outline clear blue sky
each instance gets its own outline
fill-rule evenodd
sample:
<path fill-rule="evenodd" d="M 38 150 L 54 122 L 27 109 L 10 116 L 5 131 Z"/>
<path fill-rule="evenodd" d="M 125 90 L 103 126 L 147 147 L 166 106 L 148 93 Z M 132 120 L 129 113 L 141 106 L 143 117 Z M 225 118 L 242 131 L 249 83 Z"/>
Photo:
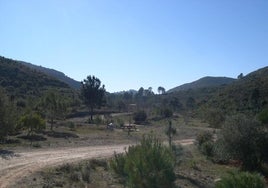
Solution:
<path fill-rule="evenodd" d="M 98 77 L 110 92 L 151 87 L 156 91 L 159 85 L 169 89 L 187 82 L 193 81 L 204 76 L 221 76 L 236 77 L 241 72 L 245 74 L 268 65 L 268 0 L 0 0 L 0 55 L 10 58 L 29 62 L 38 65 L 58 70 L 75 79 L 81 81 L 89 75 L 94 75 Z"/>

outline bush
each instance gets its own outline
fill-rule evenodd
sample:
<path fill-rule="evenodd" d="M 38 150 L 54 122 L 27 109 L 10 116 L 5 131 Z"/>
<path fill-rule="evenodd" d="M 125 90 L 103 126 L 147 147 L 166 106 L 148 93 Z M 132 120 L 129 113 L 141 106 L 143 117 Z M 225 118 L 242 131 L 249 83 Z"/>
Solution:
<path fill-rule="evenodd" d="M 127 173 L 125 171 L 126 157 L 125 155 L 120 153 L 118 154 L 115 153 L 114 156 L 114 158 L 110 163 L 111 168 L 113 169 L 115 173 L 122 177 L 123 179 L 127 177 Z"/>
<path fill-rule="evenodd" d="M 70 176 L 70 180 L 74 182 L 76 182 L 80 181 L 80 173 L 76 171 L 72 171 L 74 172 L 71 172 Z"/>
<path fill-rule="evenodd" d="M 254 173 L 244 172 L 231 172 L 226 176 L 221 179 L 221 180 L 216 183 L 216 188 L 264 188 L 264 181 L 263 177 L 258 174 Z"/>
<path fill-rule="evenodd" d="M 207 131 L 205 132 L 203 132 L 197 135 L 197 138 L 196 138 L 199 150 L 205 155 L 209 157 L 212 157 L 213 155 L 214 143 L 213 138 L 213 134 L 211 132 Z"/>
<path fill-rule="evenodd" d="M 259 113 L 257 117 L 258 117 L 258 119 L 262 122 L 260 123 L 267 124 L 268 122 L 268 108 L 266 109 L 265 109 Z"/>
<path fill-rule="evenodd" d="M 207 131 L 203 132 L 202 132 L 198 134 L 196 139 L 198 146 L 202 146 L 204 143 L 208 142 L 212 142 L 213 140 L 213 134 L 211 132 Z"/>
<path fill-rule="evenodd" d="M 91 124 L 102 125 L 100 124 L 105 124 L 101 116 L 100 115 L 96 115 L 93 119 L 89 118 L 87 122 L 87 123 Z"/>
<path fill-rule="evenodd" d="M 217 163 L 223 164 L 227 164 L 231 158 L 231 157 L 227 149 L 225 141 L 221 138 L 220 138 L 214 143 L 213 150 L 213 156 L 212 160 Z"/>
<path fill-rule="evenodd" d="M 76 130 L 76 126 L 74 122 L 69 121 L 68 123 L 67 121 L 67 125 L 71 131 L 75 131 Z"/>
<path fill-rule="evenodd" d="M 134 112 L 134 117 L 133 118 L 135 122 L 135 123 L 139 124 L 140 123 L 144 123 L 147 119 L 147 115 L 145 111 L 139 111 L 135 113 Z"/>
<path fill-rule="evenodd" d="M 31 113 L 29 114 L 28 114 L 21 116 L 19 120 L 18 125 L 21 129 L 27 129 L 28 131 L 28 135 L 33 134 L 33 132 L 37 132 L 42 130 L 45 129 L 45 120 L 39 115 L 35 113 Z"/>
<path fill-rule="evenodd" d="M 216 128 L 220 128 L 224 122 L 225 120 L 224 112 L 221 110 L 216 108 L 214 109 L 207 109 L 205 112 L 205 120 L 209 123 L 211 127 Z"/>
<path fill-rule="evenodd" d="M 261 166 L 266 155 L 265 151 L 267 146 L 266 142 L 267 132 L 266 134 L 262 125 L 258 122 L 247 117 L 243 115 L 237 115 L 227 119 L 227 120 L 223 127 L 222 132 L 223 139 L 226 145 L 227 150 L 233 159 L 242 161 L 242 167 L 246 170 L 258 170 Z"/>
<path fill-rule="evenodd" d="M 173 116 L 173 111 L 171 109 L 165 108 L 166 109 L 161 109 L 161 116 L 165 118 L 169 118 Z"/>
<path fill-rule="evenodd" d="M 15 128 L 16 115 L 16 109 L 12 103 L 9 100 L 7 96 L 2 90 L 0 87 L 0 142 L 4 142 L 5 141 L 7 136 L 13 132 L 14 132 Z"/>
<path fill-rule="evenodd" d="M 123 127 L 124 125 L 124 120 L 120 118 L 117 118 L 116 120 L 116 124 L 117 128 Z"/>
<path fill-rule="evenodd" d="M 125 155 L 121 154 L 116 154 L 115 157 L 111 163 L 111 166 L 117 174 L 121 176 L 125 181 L 129 187 L 137 188 L 154 187 L 169 188 L 174 187 L 175 174 L 174 173 L 175 158 L 170 148 L 161 144 L 159 140 L 152 136 L 143 137 L 140 145 L 130 146 L 127 150 Z"/>
<path fill-rule="evenodd" d="M 210 142 L 212 141 L 203 143 L 200 149 L 202 153 L 208 157 L 212 157 L 213 155 L 214 146 L 214 142 Z"/>
<path fill-rule="evenodd" d="M 32 146 L 32 147 L 37 148 L 41 148 L 42 147 L 40 143 L 34 143 Z"/>
<path fill-rule="evenodd" d="M 93 120 L 93 123 L 97 125 L 99 125 L 104 124 L 103 119 L 102 120 L 101 116 L 97 115 Z"/>
<path fill-rule="evenodd" d="M 90 166 L 83 166 L 81 170 L 81 172 L 82 180 L 88 183 L 92 182 L 91 181 L 91 178 L 90 173 L 91 175 Z"/>

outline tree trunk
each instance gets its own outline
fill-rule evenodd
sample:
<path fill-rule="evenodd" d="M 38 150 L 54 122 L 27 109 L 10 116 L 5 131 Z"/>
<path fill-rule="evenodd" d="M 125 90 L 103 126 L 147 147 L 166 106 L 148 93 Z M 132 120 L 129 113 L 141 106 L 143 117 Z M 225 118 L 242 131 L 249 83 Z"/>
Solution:
<path fill-rule="evenodd" d="M 50 130 L 53 131 L 54 121 L 54 119 L 52 117 L 51 120 L 50 124 L 51 124 Z"/>
<path fill-rule="evenodd" d="M 93 121 L 93 107 L 91 107 L 90 110 L 90 119 L 92 123 Z"/>

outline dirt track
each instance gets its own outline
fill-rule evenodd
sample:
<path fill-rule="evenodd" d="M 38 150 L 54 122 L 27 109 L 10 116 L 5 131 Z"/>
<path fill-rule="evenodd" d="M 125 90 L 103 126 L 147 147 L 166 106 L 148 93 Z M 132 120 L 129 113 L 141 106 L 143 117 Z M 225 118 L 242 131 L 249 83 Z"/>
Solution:
<path fill-rule="evenodd" d="M 17 152 L 9 158 L 0 158 L 0 188 L 11 187 L 19 180 L 24 177 L 29 175 L 43 168 L 51 166 L 63 164 L 63 163 L 79 161 L 84 159 L 97 158 L 104 158 L 112 156 L 116 152 L 123 152 L 128 145 L 107 145 L 105 146 L 99 146 L 81 147 L 67 148 L 47 149 L 33 150 L 25 152 Z M 184 145 L 188 145 L 193 143 L 193 139 L 188 139 L 179 141 L 175 142 Z"/>
<path fill-rule="evenodd" d="M 25 152 L 20 152 L 16 153 L 12 158 L 6 159 L 0 158 L 0 188 L 8 187 L 12 187 L 16 180 L 18 180 L 36 171 L 45 167 L 62 164 L 64 163 L 78 161 L 83 159 L 104 157 L 108 157 L 112 156 L 114 152 L 123 152 L 125 147 L 128 145 L 117 145 L 115 146 L 96 146 L 86 147 L 68 148 L 64 148 L 48 150 L 40 150 Z"/>

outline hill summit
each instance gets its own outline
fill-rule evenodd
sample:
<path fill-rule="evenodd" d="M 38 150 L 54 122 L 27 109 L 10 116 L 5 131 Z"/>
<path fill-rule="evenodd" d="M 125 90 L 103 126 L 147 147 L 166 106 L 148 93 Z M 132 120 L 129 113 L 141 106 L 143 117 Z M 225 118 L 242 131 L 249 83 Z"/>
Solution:
<path fill-rule="evenodd" d="M 207 88 L 212 87 L 216 87 L 224 85 L 227 85 L 232 83 L 237 79 L 226 77 L 216 77 L 206 76 L 208 77 L 204 77 L 196 81 L 189 83 L 184 84 L 177 87 L 173 88 L 168 91 L 168 93 L 181 91 L 185 91 L 191 89 Z"/>

